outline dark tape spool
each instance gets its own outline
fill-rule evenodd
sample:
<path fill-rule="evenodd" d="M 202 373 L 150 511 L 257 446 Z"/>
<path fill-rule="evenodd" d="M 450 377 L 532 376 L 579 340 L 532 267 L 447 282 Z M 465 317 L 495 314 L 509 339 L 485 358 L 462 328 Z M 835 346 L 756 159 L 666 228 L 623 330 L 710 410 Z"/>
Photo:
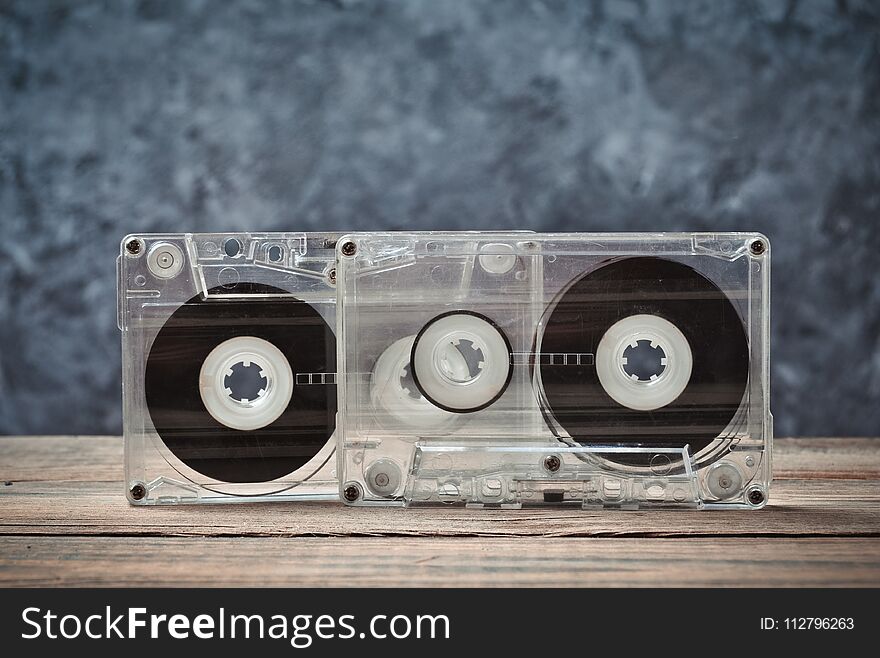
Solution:
<path fill-rule="evenodd" d="M 195 296 L 174 312 L 158 333 L 150 350 L 145 370 L 145 395 L 150 417 L 163 443 L 181 462 L 202 475 L 222 482 L 239 483 L 268 482 L 292 473 L 312 459 L 329 440 L 335 428 L 336 396 L 334 385 L 294 386 L 290 404 L 273 423 L 255 430 L 245 431 L 230 428 L 215 420 L 205 408 L 199 390 L 199 376 L 204 360 L 214 348 L 228 339 L 241 336 L 253 336 L 270 342 L 285 355 L 294 374 L 301 373 L 336 373 L 335 338 L 331 329 L 314 308 L 283 290 L 262 284 L 242 283 L 212 289 L 207 297 Z"/>
<path fill-rule="evenodd" d="M 557 298 L 546 313 L 538 346 L 542 353 L 594 353 L 607 330 L 622 318 L 643 314 L 659 316 L 674 324 L 686 337 L 694 358 L 691 377 L 684 391 L 669 405 L 650 411 L 633 410 L 620 404 L 608 395 L 599 381 L 595 365 L 539 365 L 543 399 L 551 424 L 562 428 L 581 445 L 617 445 L 680 448 L 688 444 L 692 455 L 706 448 L 722 434 L 739 410 L 748 381 L 749 347 L 743 323 L 733 303 L 717 285 L 688 265 L 658 257 L 630 257 L 611 260 L 575 279 Z M 606 454 L 611 461 L 642 467 L 650 462 L 652 454 Z"/>

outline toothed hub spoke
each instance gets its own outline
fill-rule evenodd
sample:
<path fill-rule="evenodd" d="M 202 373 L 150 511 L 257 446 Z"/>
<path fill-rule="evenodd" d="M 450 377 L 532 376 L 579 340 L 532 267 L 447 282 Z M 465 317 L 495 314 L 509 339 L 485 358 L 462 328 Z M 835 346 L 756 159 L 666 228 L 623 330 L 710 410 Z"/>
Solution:
<path fill-rule="evenodd" d="M 412 374 L 411 364 L 407 363 L 404 367 L 400 374 L 400 384 L 401 388 L 407 395 L 409 397 L 415 400 L 421 399 L 422 397 L 414 380 Z"/>

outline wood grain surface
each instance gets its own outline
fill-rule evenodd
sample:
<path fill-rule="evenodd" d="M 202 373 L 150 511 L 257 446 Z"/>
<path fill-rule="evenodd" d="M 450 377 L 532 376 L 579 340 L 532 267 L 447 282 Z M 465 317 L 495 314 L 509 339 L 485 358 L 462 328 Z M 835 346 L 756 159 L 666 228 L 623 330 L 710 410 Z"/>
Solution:
<path fill-rule="evenodd" d="M 585 511 L 578 509 L 476 510 L 456 508 L 357 509 L 335 504 L 286 503 L 167 507 L 130 507 L 122 493 L 122 441 L 117 437 L 0 437 L 0 586 L 183 586 L 187 585 L 370 586 L 880 586 L 880 439 L 777 439 L 770 506 L 760 511 Z"/>

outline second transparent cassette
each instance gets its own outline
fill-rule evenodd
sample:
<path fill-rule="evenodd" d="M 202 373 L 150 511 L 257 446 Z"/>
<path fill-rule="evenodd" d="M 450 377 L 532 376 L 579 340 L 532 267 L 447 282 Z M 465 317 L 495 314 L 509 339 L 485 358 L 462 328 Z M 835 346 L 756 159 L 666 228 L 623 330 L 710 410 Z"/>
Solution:
<path fill-rule="evenodd" d="M 457 504 L 510 507 L 544 503 L 633 508 L 659 506 L 759 508 L 766 503 L 769 490 L 772 429 L 768 395 L 769 245 L 761 234 L 545 234 L 452 232 L 351 234 L 340 238 L 337 248 L 339 365 L 339 482 L 344 501 L 357 505 Z"/>

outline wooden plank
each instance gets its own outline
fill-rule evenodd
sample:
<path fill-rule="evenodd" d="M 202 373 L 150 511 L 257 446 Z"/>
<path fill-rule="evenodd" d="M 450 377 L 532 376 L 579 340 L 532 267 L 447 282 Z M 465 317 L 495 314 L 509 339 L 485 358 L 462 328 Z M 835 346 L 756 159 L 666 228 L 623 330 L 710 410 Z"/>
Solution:
<path fill-rule="evenodd" d="M 376 587 L 399 586 L 531 586 L 554 587 L 579 586 L 748 586 L 771 587 L 799 586 L 880 587 L 880 542 L 876 539 L 787 538 L 769 539 L 730 538 L 712 539 L 563 539 L 509 538 L 505 539 L 321 538 L 280 538 L 269 541 L 256 538 L 206 538 L 197 541 L 179 538 L 0 537 L 0 586 L 353 586 Z"/>
<path fill-rule="evenodd" d="M 773 461 L 774 480 L 797 479 L 857 479 L 880 480 L 880 438 L 863 438 L 815 438 L 779 439 L 774 442 Z"/>
<path fill-rule="evenodd" d="M 0 481 L 85 481 L 122 482 L 123 444 L 121 437 L 95 436 L 27 436 L 23 437 L 0 437 Z M 829 479 L 880 479 L 880 439 L 868 438 L 789 438 L 775 440 L 773 456 L 774 478 L 779 479 L 807 479 L 815 477 Z"/>
<path fill-rule="evenodd" d="M 776 441 L 774 452 L 775 479 L 769 508 L 758 512 L 586 512 L 575 509 L 473 510 L 457 508 L 353 509 L 337 504 L 262 504 L 134 508 L 122 496 L 122 441 L 117 437 L 20 437 L 0 439 L 0 585 L 136 585 L 169 586 L 199 585 L 526 586 L 686 585 L 829 586 L 880 586 L 880 439 L 804 439 Z"/>
<path fill-rule="evenodd" d="M 0 535 L 21 534 L 199 536 L 491 536 L 615 536 L 619 537 L 732 536 L 880 536 L 880 481 L 791 480 L 778 483 L 769 507 L 760 511 L 585 511 L 578 509 L 475 510 L 459 508 L 350 508 L 337 504 L 249 504 L 134 508 L 128 505 L 116 484 L 100 483 L 19 483 L 1 497 Z"/>
<path fill-rule="evenodd" d="M 50 482 L 118 482 L 123 483 L 123 439 L 116 436 L 20 436 L 16 437 L 0 437 L 0 483 L 37 481 Z"/>
<path fill-rule="evenodd" d="M 380 509 L 351 509 L 338 504 L 297 504 L 293 503 L 134 508 L 128 505 L 121 493 L 121 441 L 116 437 L 42 438 L 0 439 L 0 478 L 13 484 L 0 487 L 0 535 L 87 535 L 263 537 L 332 536 L 498 537 L 515 536 L 594 537 L 829 536 L 880 537 L 880 442 L 869 439 L 805 439 L 777 441 L 775 456 L 778 472 L 768 509 L 757 512 L 656 511 L 644 512 L 583 511 L 578 509 L 472 510 L 458 508 Z"/>

